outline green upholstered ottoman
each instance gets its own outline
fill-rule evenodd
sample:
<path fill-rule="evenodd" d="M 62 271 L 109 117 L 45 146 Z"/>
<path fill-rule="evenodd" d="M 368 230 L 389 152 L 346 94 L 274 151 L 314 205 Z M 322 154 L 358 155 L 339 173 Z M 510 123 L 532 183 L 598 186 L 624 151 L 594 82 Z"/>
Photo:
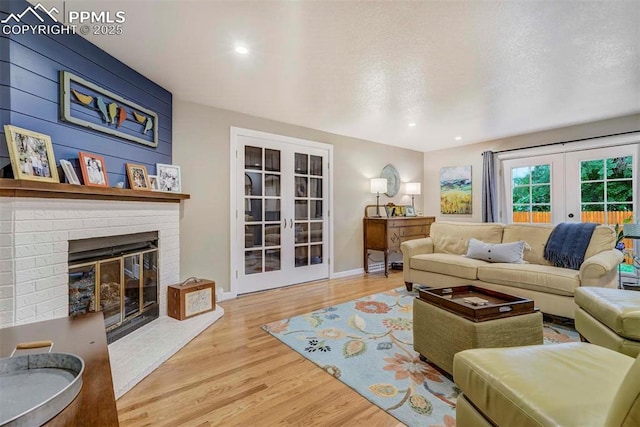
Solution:
<path fill-rule="evenodd" d="M 436 306 L 416 298 L 413 307 L 413 321 L 414 349 L 431 362 L 449 374 L 453 373 L 453 358 L 456 353 L 466 349 L 506 347 L 543 344 L 543 318 L 542 313 L 538 312 L 479 322 L 473 322 Z"/>

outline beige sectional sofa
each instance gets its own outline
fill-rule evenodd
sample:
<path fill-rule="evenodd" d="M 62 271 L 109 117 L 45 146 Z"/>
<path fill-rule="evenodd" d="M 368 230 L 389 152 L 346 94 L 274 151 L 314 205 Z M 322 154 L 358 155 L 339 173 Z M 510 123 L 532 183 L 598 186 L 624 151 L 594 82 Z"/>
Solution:
<path fill-rule="evenodd" d="M 404 268 L 404 279 L 409 290 L 414 283 L 434 287 L 473 284 L 505 293 L 533 299 L 536 305 L 542 312 L 574 319 L 575 306 L 573 298 L 574 290 L 581 286 L 616 287 L 617 267 L 623 260 L 622 252 L 614 249 L 616 238 L 613 228 L 608 226 L 598 226 L 593 233 L 582 264 L 579 270 L 556 267 L 544 258 L 544 248 L 553 229 L 553 225 L 522 225 L 518 224 L 438 222 L 431 224 L 430 237 L 403 242 L 401 246 Z M 470 237 L 489 243 L 504 243 L 525 241 L 524 263 L 493 263 L 465 257 Z"/>

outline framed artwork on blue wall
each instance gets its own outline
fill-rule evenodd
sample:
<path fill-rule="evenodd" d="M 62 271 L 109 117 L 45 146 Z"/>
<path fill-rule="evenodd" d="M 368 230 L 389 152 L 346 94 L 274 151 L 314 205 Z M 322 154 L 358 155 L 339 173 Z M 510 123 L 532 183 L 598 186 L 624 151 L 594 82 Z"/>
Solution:
<path fill-rule="evenodd" d="M 134 142 L 154 147 L 158 147 L 158 115 L 154 112 L 67 71 L 60 71 L 60 111 L 62 120 Z"/>
<path fill-rule="evenodd" d="M 4 127 L 12 169 L 15 179 L 58 183 L 59 179 L 50 136 L 10 125 L 5 125 Z"/>

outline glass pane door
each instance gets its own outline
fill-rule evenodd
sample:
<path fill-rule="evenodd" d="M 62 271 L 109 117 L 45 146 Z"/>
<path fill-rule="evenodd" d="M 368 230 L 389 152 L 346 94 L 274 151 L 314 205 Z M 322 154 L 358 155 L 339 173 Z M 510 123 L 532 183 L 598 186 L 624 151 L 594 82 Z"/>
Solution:
<path fill-rule="evenodd" d="M 622 227 L 625 221 L 635 221 L 634 213 L 637 201 L 635 195 L 637 191 L 637 144 L 569 153 L 566 154 L 567 168 L 567 184 L 568 218 L 577 217 L 579 221 L 596 223 Z M 623 239 L 626 250 L 625 263 L 631 265 L 634 251 L 634 239 Z M 575 211 L 580 215 L 572 215 Z"/>
<path fill-rule="evenodd" d="M 237 221 L 235 225 L 234 275 L 238 293 L 246 293 L 321 279 L 329 277 L 328 248 L 328 230 L 329 149 L 318 147 L 307 140 L 300 144 L 292 143 L 289 138 L 279 140 L 277 135 L 255 137 L 242 135 L 238 137 L 238 154 L 236 162 L 236 203 Z"/>
<path fill-rule="evenodd" d="M 322 264 L 323 260 L 323 179 L 323 157 L 296 152 L 294 157 L 295 165 L 295 259 L 295 267 L 301 267 L 311 265 Z"/>
<path fill-rule="evenodd" d="M 632 156 L 612 157 L 593 160 L 585 160 L 580 162 L 580 209 L 582 222 L 594 222 L 602 224 L 622 224 L 625 219 L 633 217 L 633 179 Z"/>
<path fill-rule="evenodd" d="M 551 164 L 540 164 L 542 165 L 520 167 L 511 169 L 513 222 L 530 223 L 551 223 Z"/>
<path fill-rule="evenodd" d="M 281 221 L 282 217 L 281 208 L 281 154 L 279 150 L 253 146 L 245 146 L 244 157 L 244 274 L 247 275 L 280 270 L 282 262 L 281 257 Z"/>
<path fill-rule="evenodd" d="M 504 182 L 506 198 L 507 214 L 506 223 L 537 223 L 548 224 L 561 220 L 564 215 L 563 178 L 564 174 L 562 153 L 557 155 L 541 156 L 503 161 Z"/>

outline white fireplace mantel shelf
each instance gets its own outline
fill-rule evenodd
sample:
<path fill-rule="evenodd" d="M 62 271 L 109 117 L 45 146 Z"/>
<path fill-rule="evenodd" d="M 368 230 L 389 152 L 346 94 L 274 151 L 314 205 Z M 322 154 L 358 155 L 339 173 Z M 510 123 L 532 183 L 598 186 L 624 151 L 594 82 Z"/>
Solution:
<path fill-rule="evenodd" d="M 0 197 L 60 198 L 69 199 L 131 201 L 177 203 L 190 198 L 190 194 L 152 191 L 140 191 L 125 189 L 106 187 L 98 187 L 56 183 L 0 178 Z"/>

